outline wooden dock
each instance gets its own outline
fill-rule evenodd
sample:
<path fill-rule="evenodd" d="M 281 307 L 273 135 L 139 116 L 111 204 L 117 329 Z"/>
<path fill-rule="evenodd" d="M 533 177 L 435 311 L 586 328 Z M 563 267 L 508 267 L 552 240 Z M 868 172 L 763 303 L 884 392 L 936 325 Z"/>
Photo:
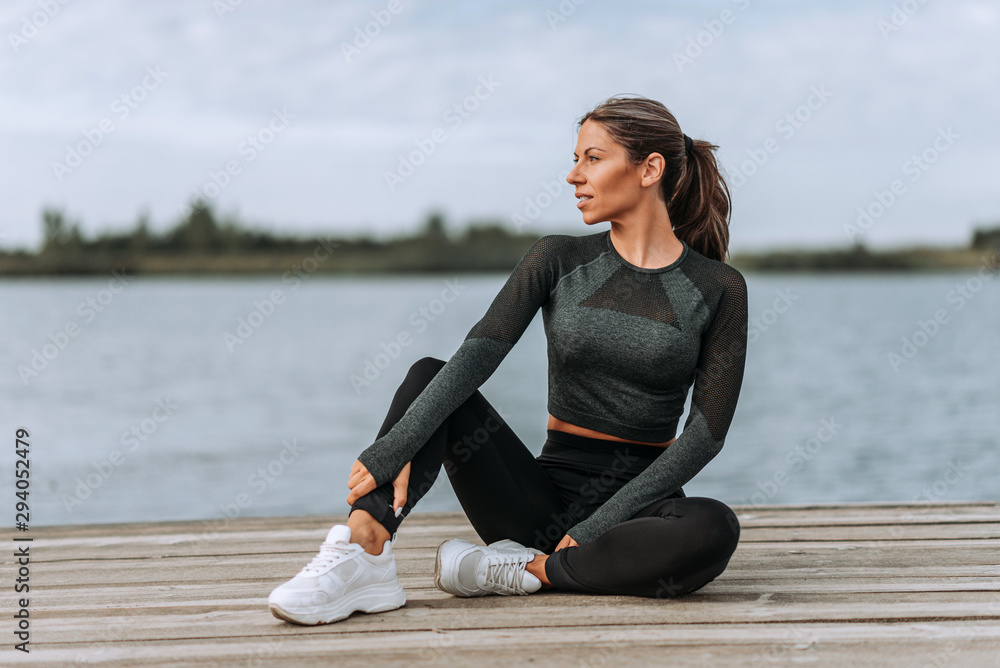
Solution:
<path fill-rule="evenodd" d="M 404 608 L 379 614 L 356 613 L 340 623 L 315 627 L 292 626 L 271 616 L 265 603 L 270 590 L 293 575 L 314 556 L 329 527 L 347 516 L 238 519 L 217 532 L 201 521 L 35 528 L 31 530 L 31 654 L 14 651 L 11 632 L 5 632 L 0 664 L 27 663 L 40 666 L 101 665 L 319 666 L 448 665 L 505 666 L 620 666 L 624 665 L 717 666 L 1000 666 L 1000 502 L 735 507 L 742 526 L 741 540 L 726 572 L 700 590 L 677 599 L 582 595 L 548 590 L 528 596 L 457 598 L 437 590 L 432 581 L 436 546 L 452 536 L 482 543 L 462 513 L 416 513 L 402 526 L 395 549 L 400 578 L 409 598 Z M 4 628 L 11 629 L 12 573 L 10 551 L 5 550 Z"/>

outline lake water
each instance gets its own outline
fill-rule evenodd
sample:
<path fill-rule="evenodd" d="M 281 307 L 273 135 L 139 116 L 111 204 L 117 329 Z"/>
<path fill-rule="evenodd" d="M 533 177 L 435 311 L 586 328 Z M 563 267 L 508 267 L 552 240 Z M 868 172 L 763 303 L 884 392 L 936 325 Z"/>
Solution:
<path fill-rule="evenodd" d="M 39 279 L 0 281 L 3 434 L 10 446 L 0 462 L 0 474 L 12 495 L 15 429 L 21 425 L 31 431 L 31 516 L 33 525 L 214 518 L 219 527 L 226 514 L 246 516 L 345 513 L 349 465 L 378 433 L 393 394 L 412 362 L 426 355 L 448 359 L 503 284 L 506 274 L 451 277 L 314 277 L 294 287 L 277 278 L 157 278 L 61 280 Z M 747 274 L 752 334 L 740 403 L 723 451 L 684 489 L 688 495 L 711 496 L 732 504 L 941 500 L 996 500 L 1000 457 L 1000 280 L 967 272 L 926 275 Z M 523 338 L 481 389 L 535 455 L 541 450 L 546 427 L 546 356 L 541 318 L 538 314 Z M 444 471 L 415 511 L 461 511 Z M 367 360 L 383 367 L 366 387 L 351 381 L 364 374 Z M 398 355 L 376 359 L 383 346 L 402 337 Z M 443 290 L 455 298 L 441 309 Z"/>

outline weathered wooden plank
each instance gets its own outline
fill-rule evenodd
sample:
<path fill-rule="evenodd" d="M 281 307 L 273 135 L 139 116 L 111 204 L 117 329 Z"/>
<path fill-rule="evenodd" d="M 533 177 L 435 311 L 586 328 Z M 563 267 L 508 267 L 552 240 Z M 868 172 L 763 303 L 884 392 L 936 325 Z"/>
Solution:
<path fill-rule="evenodd" d="M 243 580 L 279 583 L 295 574 L 315 553 L 315 547 L 306 552 L 273 554 L 104 560 L 100 559 L 52 563 L 41 560 L 34 563 L 34 587 L 39 591 L 69 587 L 132 583 L 165 584 L 184 582 L 225 580 L 235 582 Z M 835 546 L 813 543 L 798 548 L 777 550 L 766 546 L 740 544 L 724 575 L 728 577 L 766 569 L 782 573 L 805 569 L 812 573 L 835 567 L 857 567 L 876 574 L 883 568 L 940 568 L 943 576 L 954 565 L 997 567 L 1000 544 L 983 545 L 978 541 L 949 541 L 943 546 L 915 541 L 891 546 L 852 544 Z M 397 566 L 402 576 L 421 575 L 431 580 L 436 547 L 397 551 Z M 956 560 L 955 550 L 961 550 L 962 560 Z"/>
<path fill-rule="evenodd" d="M 693 595 L 686 602 L 626 597 L 591 597 L 549 593 L 527 597 L 487 597 L 468 599 L 411 596 L 403 608 L 373 615 L 357 613 L 345 623 L 310 629 L 287 624 L 273 618 L 266 609 L 266 598 L 211 602 L 152 609 L 140 607 L 111 610 L 79 609 L 75 612 L 39 613 L 32 620 L 36 643 L 43 646 L 53 642 L 89 642 L 103 632 L 107 641 L 179 640 L 189 638 L 249 637 L 279 633 L 349 633 L 390 628 L 396 631 L 546 628 L 558 635 L 567 627 L 711 623 L 722 624 L 769 622 L 839 621 L 843 623 L 972 621 L 993 620 L 1000 627 L 1000 609 L 995 592 L 967 592 L 960 598 L 949 592 L 833 593 L 822 596 L 777 592 L 768 595 L 743 597 L 724 594 Z"/>
<path fill-rule="evenodd" d="M 151 557 L 213 556 L 257 554 L 262 555 L 296 554 L 307 560 L 315 554 L 326 533 L 326 529 L 318 530 L 246 533 L 208 541 L 189 540 L 187 535 L 152 535 L 102 541 L 92 538 L 39 539 L 31 544 L 36 563 L 49 563 L 87 559 L 102 560 Z M 757 543 L 788 543 L 794 550 L 800 543 L 820 543 L 831 546 L 841 542 L 849 547 L 857 543 L 892 545 L 914 542 L 967 540 L 984 541 L 991 546 L 1000 540 L 1000 522 L 994 523 L 965 523 L 894 526 L 861 525 L 857 526 L 765 527 L 741 530 L 740 549 L 746 549 Z M 407 532 L 405 527 L 400 533 L 395 548 L 398 560 L 406 559 L 413 550 L 435 550 L 440 543 L 450 538 L 462 538 L 478 544 L 483 543 L 471 529 L 421 533 Z"/>
<path fill-rule="evenodd" d="M 277 548 L 281 541 L 306 541 L 313 543 L 323 538 L 332 524 L 325 523 L 307 527 L 282 527 L 206 532 L 177 531 L 168 523 L 163 523 L 159 532 L 144 531 L 107 535 L 91 535 L 81 532 L 75 527 L 65 527 L 37 532 L 35 540 L 37 544 L 51 550 L 70 548 L 75 549 L 90 547 L 109 548 L 118 546 L 143 545 L 172 546 L 177 545 L 208 550 L 216 547 L 257 543 L 263 539 L 273 541 Z M 947 515 L 943 514 L 912 515 L 842 518 L 818 514 L 812 517 L 799 518 L 776 516 L 750 518 L 739 516 L 742 532 L 756 536 L 762 529 L 834 529 L 849 530 L 855 527 L 884 527 L 894 533 L 927 526 L 970 527 L 974 532 L 977 525 L 984 525 L 981 533 L 995 533 L 1000 523 L 1000 509 L 993 513 Z M 412 516 L 401 528 L 400 537 L 418 541 L 423 537 L 448 537 L 457 533 L 476 536 L 472 526 L 464 519 L 460 522 L 414 525 Z M 115 525 L 107 525 L 107 531 L 115 531 Z"/>
<path fill-rule="evenodd" d="M 903 568 L 881 569 L 862 568 L 796 569 L 765 569 L 741 572 L 728 570 L 710 585 L 713 591 L 786 591 L 823 593 L 834 591 L 962 591 L 969 590 L 994 591 L 1000 588 L 1000 566 L 956 567 L 947 568 Z M 183 597 L 187 600 L 218 600 L 226 597 L 251 598 L 262 596 L 284 580 L 283 576 L 276 577 L 273 571 L 263 568 L 260 577 L 226 578 L 226 568 L 210 569 L 210 576 L 200 572 L 208 569 L 194 569 L 197 576 L 151 583 L 137 581 L 142 571 L 125 571 L 117 581 L 60 586 L 48 585 L 36 588 L 35 609 L 40 611 L 85 605 L 96 608 L 125 604 L 155 604 L 162 596 Z M 437 591 L 427 571 L 400 575 L 401 582 L 408 592 L 420 589 Z M 81 582 L 92 579 L 84 576 L 75 580 Z M 177 575 L 182 576 L 186 569 L 180 569 Z"/>
<path fill-rule="evenodd" d="M 988 518 L 1000 513 L 1000 501 L 965 502 L 961 501 L 911 503 L 883 502 L 769 505 L 765 506 L 731 505 L 741 522 L 801 520 L 807 522 L 845 521 L 850 518 L 879 518 L 878 522 L 895 523 L 909 521 L 927 515 L 982 515 Z M 283 517 L 243 517 L 233 520 L 216 521 L 212 520 L 170 521 L 147 523 L 120 523 L 93 525 L 38 526 L 32 528 L 32 536 L 122 537 L 163 534 L 187 534 L 198 535 L 239 531 L 247 532 L 290 529 L 319 530 L 347 520 L 346 514 Z M 472 527 L 461 513 L 449 512 L 423 512 L 418 509 L 407 518 L 403 529 L 435 525 Z M 8 540 L 15 532 L 5 529 L 0 535 Z"/>
<path fill-rule="evenodd" d="M 885 540 L 825 541 L 821 539 L 793 541 L 755 541 L 741 540 L 737 550 L 753 554 L 777 553 L 794 555 L 804 551 L 819 550 L 830 552 L 847 552 L 863 549 L 921 550 L 964 549 L 975 551 L 982 549 L 994 549 L 1000 546 L 1000 539 L 920 539 L 899 541 Z M 320 539 L 314 542 L 305 542 L 279 550 L 270 550 L 269 541 L 261 541 L 255 551 L 250 544 L 230 553 L 223 552 L 164 554 L 155 550 L 128 548 L 116 553 L 100 552 L 96 554 L 87 554 L 82 551 L 54 555 L 43 550 L 33 549 L 39 563 L 58 563 L 91 561 L 100 562 L 152 559 L 164 560 L 172 558 L 234 558 L 250 555 L 259 555 L 263 557 L 311 558 L 319 548 Z M 440 539 L 425 541 L 419 546 L 401 536 L 394 549 L 397 560 L 406 560 L 437 549 L 438 545 L 449 538 L 463 536 L 441 536 Z"/>
<path fill-rule="evenodd" d="M 603 666 L 629 660 L 645 660 L 657 666 L 667 659 L 671 665 L 783 665 L 787 663 L 816 663 L 840 666 L 852 661 L 865 666 L 924 665 L 929 658 L 940 658 L 939 666 L 989 666 L 1000 648 L 1000 629 L 980 625 L 872 624 L 863 625 L 825 624 L 780 625 L 758 624 L 737 626 L 713 624 L 631 628 L 567 628 L 554 635 L 547 629 L 443 631 L 408 632 L 404 631 L 341 634 L 319 633 L 302 636 L 221 640 L 214 642 L 135 643 L 128 646 L 79 644 L 34 653 L 32 665 L 55 665 L 78 661 L 98 661 L 105 665 L 189 665 L 196 663 L 219 665 L 245 665 L 256 660 L 276 659 L 276 665 L 286 662 L 298 665 L 368 665 L 383 663 L 485 665 L 519 665 L 528 661 L 542 665 Z"/>
<path fill-rule="evenodd" d="M 761 646 L 750 652 L 739 646 L 713 646 L 660 643 L 651 646 L 644 644 L 613 651 L 581 645 L 566 647 L 537 646 L 526 649 L 452 649 L 440 653 L 423 650 L 383 650 L 379 648 L 341 652 L 320 641 L 307 648 L 285 644 L 251 643 L 241 642 L 235 650 L 213 647 L 210 653 L 201 646 L 171 645 L 170 649 L 131 648 L 127 650 L 65 650 L 34 655 L 31 665 L 56 668 L 91 663 L 109 666 L 157 666 L 173 668 L 210 665 L 224 667 L 271 666 L 370 668 L 374 665 L 435 666 L 445 665 L 508 668 L 513 665 L 603 667 L 627 664 L 660 665 L 669 659 L 669 665 L 681 668 L 702 668 L 706 666 L 757 667 L 807 664 L 825 666 L 857 665 L 867 668 L 898 668 L 902 666 L 947 666 L 951 668 L 982 668 L 991 666 L 998 650 L 997 645 L 981 643 L 959 646 L 950 654 L 932 642 L 881 642 L 830 645 L 802 650 L 786 646 Z"/>

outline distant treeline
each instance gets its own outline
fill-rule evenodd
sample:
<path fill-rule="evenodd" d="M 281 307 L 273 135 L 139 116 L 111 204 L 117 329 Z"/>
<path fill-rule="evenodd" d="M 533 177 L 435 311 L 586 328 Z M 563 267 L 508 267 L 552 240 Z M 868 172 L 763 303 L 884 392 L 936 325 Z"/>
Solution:
<path fill-rule="evenodd" d="M 0 250 L 0 275 L 63 275 L 104 273 L 115 269 L 141 273 L 296 273 L 443 272 L 510 271 L 533 242 L 547 231 L 535 229 L 512 234 L 510 225 L 495 221 L 472 221 L 456 239 L 446 233 L 443 214 L 430 212 L 418 233 L 379 241 L 369 236 L 291 236 L 250 229 L 231 217 L 220 220 L 207 202 L 195 200 L 177 224 L 161 233 L 150 229 L 148 218 L 141 215 L 131 231 L 103 232 L 89 239 L 61 210 L 46 207 L 42 213 L 42 241 L 38 252 Z M 921 270 L 975 268 L 985 262 L 995 264 L 1000 247 L 1000 226 L 975 230 L 967 248 L 914 248 L 874 252 L 858 241 L 848 248 L 821 250 L 780 250 L 751 253 L 733 253 L 728 262 L 741 270 L 798 271 Z"/>
<path fill-rule="evenodd" d="M 303 265 L 311 272 L 388 272 L 509 271 L 540 234 L 536 231 L 512 234 L 505 225 L 494 221 L 472 222 L 458 239 L 448 238 L 443 215 L 432 211 L 417 234 L 380 240 L 364 235 L 349 237 L 333 235 L 309 236 L 282 235 L 247 228 L 234 218 L 219 219 L 209 204 L 196 200 L 177 224 L 161 233 L 150 229 L 148 218 L 142 215 L 130 231 L 105 232 L 89 238 L 59 210 L 46 207 L 42 214 L 42 241 L 38 252 L 0 251 L 0 275 L 91 274 L 122 268 L 136 273 L 270 273 L 301 269 Z"/>

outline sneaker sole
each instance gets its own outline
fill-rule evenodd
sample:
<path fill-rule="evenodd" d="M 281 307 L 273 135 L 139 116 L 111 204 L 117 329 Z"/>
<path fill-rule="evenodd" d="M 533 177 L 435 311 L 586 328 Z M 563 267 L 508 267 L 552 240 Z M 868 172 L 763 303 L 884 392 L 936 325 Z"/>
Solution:
<path fill-rule="evenodd" d="M 319 606 L 299 611 L 289 611 L 275 603 L 269 603 L 269 608 L 273 616 L 285 621 L 302 625 L 317 625 L 336 622 L 345 619 L 355 612 L 375 613 L 389 611 L 402 607 L 406 601 L 406 596 L 401 584 L 397 582 L 377 585 L 370 585 L 326 606 Z"/>

